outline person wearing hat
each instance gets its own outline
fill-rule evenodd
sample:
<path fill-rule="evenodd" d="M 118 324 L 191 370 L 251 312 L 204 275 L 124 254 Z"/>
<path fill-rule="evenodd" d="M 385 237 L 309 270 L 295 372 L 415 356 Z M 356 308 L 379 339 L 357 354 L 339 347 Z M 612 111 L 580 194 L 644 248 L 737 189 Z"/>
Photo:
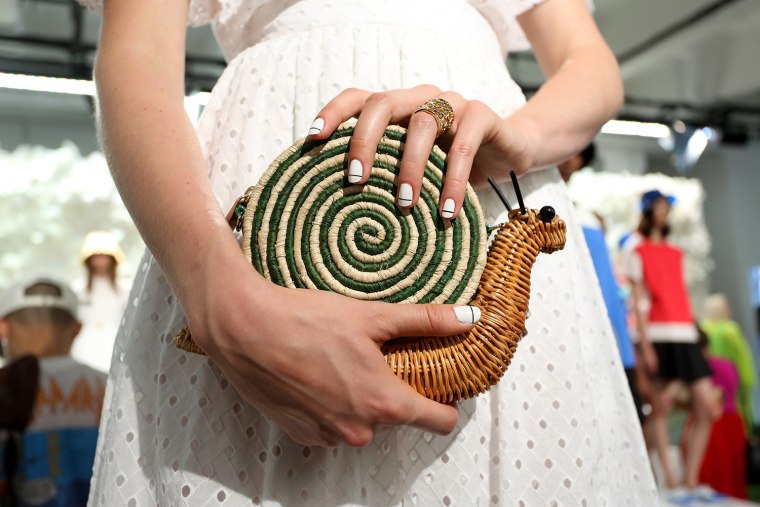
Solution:
<path fill-rule="evenodd" d="M 106 382 L 104 374 L 73 359 L 70 354 L 71 347 L 81 328 L 78 318 L 78 297 L 66 283 L 54 277 L 41 275 L 23 278 L 11 284 L 0 295 L 0 333 L 4 355 L 11 363 L 32 356 L 39 361 L 39 377 L 32 418 L 22 436 L 22 444 L 13 465 L 15 471 L 11 485 L 17 506 L 32 505 L 81 506 L 86 504 L 97 440 L 98 429 Z M 2 462 L 7 465 L 7 446 L 2 446 Z"/>
<path fill-rule="evenodd" d="M 83 329 L 72 349 L 72 357 L 103 372 L 109 371 L 116 334 L 126 303 L 129 291 L 128 284 L 119 278 L 117 272 L 119 265 L 123 263 L 125 256 L 115 236 L 108 231 L 93 231 L 87 234 L 81 250 L 81 261 L 86 271 L 86 277 L 73 285 L 80 301 L 80 318 L 83 324 Z"/>
<path fill-rule="evenodd" d="M 674 496 L 688 495 L 698 487 L 700 468 L 715 415 L 712 409 L 711 392 L 711 370 L 697 343 L 698 336 L 691 310 L 684 274 L 683 253 L 667 240 L 670 230 L 668 218 L 675 199 L 655 189 L 642 194 L 641 203 L 641 216 L 637 232 L 625 243 L 624 270 L 631 283 L 641 356 L 652 387 L 651 397 L 652 411 L 647 418 L 644 429 L 648 441 L 655 447 L 662 466 L 666 489 L 675 490 Z M 685 455 L 683 481 L 676 477 L 668 457 L 669 442 L 667 416 L 672 405 L 674 388 L 680 383 L 686 383 L 691 394 L 694 422 Z"/>

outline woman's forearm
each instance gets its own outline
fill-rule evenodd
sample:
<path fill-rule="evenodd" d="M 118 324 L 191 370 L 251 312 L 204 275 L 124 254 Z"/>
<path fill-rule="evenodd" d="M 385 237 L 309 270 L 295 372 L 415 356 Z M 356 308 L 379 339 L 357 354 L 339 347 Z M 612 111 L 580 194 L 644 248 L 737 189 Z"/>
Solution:
<path fill-rule="evenodd" d="M 617 113 L 622 103 L 622 86 L 615 61 L 610 52 L 603 48 L 589 47 L 564 63 L 560 68 L 538 91 L 525 106 L 509 117 L 507 121 L 531 133 L 533 139 L 540 143 L 531 167 L 542 167 L 563 162 L 583 149 L 597 133 L 602 125 Z"/>
<path fill-rule="evenodd" d="M 173 81 L 139 54 L 114 54 L 106 47 L 101 49 L 95 72 L 98 94 L 98 122 L 101 141 L 117 187 L 144 240 L 181 297 L 191 289 L 182 286 L 192 272 L 196 283 L 203 278 L 203 272 L 220 252 L 238 249 L 211 190 L 203 157 L 195 132 L 184 110 L 182 87 L 171 86 Z"/>
<path fill-rule="evenodd" d="M 622 82 L 615 57 L 600 34 L 583 0 L 547 0 L 517 18 L 526 33 L 547 81 L 523 108 L 514 113 L 507 121 L 529 133 L 532 140 L 536 145 L 531 167 L 543 167 L 561 162 L 580 152 L 590 141 L 602 125 L 617 113 L 623 102 Z"/>

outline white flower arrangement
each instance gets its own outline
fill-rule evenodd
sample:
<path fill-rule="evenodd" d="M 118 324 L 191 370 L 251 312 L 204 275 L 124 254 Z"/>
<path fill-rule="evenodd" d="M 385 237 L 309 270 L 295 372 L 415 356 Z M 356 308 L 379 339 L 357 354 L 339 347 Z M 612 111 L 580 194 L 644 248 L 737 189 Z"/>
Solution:
<path fill-rule="evenodd" d="M 50 272 L 74 281 L 85 274 L 78 255 L 86 234 L 93 229 L 110 230 L 115 234 L 127 256 L 127 260 L 119 269 L 120 276 L 132 277 L 144 249 L 141 239 L 117 192 L 108 170 L 104 156 L 99 151 L 84 158 L 72 142 L 64 142 L 58 150 L 37 146 L 20 146 L 12 152 L 0 150 L 0 217 L 0 286 L 19 276 L 32 272 Z"/>
<path fill-rule="evenodd" d="M 597 172 L 586 168 L 574 175 L 568 185 L 571 197 L 579 206 L 604 217 L 608 247 L 615 258 L 619 252 L 618 242 L 622 236 L 636 230 L 640 216 L 640 197 L 644 192 L 655 189 L 676 199 L 670 215 L 671 233 L 669 239 L 684 251 L 686 278 L 693 298 L 692 305 L 693 309 L 702 308 L 698 303 L 708 292 L 709 275 L 714 264 L 710 254 L 711 240 L 704 219 L 703 209 L 704 201 L 704 190 L 699 180 L 679 177 L 672 177 L 657 173 L 640 175 L 625 173 Z"/>

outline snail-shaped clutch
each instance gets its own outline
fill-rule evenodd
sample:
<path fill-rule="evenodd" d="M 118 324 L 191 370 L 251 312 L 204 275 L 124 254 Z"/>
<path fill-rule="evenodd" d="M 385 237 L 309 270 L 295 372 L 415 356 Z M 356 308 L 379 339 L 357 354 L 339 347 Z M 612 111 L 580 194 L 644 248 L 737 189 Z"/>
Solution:
<path fill-rule="evenodd" d="M 404 147 L 405 129 L 395 126 L 388 127 L 379 145 L 369 180 L 363 185 L 349 185 L 345 179 L 348 152 L 353 126 L 343 125 L 326 141 L 300 140 L 272 163 L 256 185 L 241 198 L 228 216 L 233 227 L 243 227 L 243 253 L 259 273 L 283 287 L 328 290 L 359 299 L 403 303 L 470 304 L 481 308 L 481 320 L 466 334 L 444 337 L 409 337 L 388 342 L 381 348 L 392 371 L 423 395 L 439 402 L 451 402 L 481 394 L 503 376 L 525 331 L 532 265 L 540 252 L 551 253 L 565 246 L 565 224 L 548 205 L 539 211 L 523 207 L 509 212 L 509 221 L 491 228 L 487 227 L 476 194 L 468 184 L 460 215 L 452 221 L 441 219 L 437 210 L 445 169 L 445 155 L 436 145 L 429 156 L 418 203 L 413 209 L 401 210 L 395 204 L 398 170 Z M 185 327 L 174 340 L 178 347 L 191 352 L 202 353 Z M 490 232 L 494 235 L 489 249 L 487 245 Z"/>

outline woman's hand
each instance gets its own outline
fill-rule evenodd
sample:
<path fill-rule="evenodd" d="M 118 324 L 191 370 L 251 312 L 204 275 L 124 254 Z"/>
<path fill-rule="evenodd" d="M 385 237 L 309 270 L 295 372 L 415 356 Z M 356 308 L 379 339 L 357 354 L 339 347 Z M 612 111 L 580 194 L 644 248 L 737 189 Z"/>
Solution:
<path fill-rule="evenodd" d="M 440 435 L 454 430 L 458 416 L 457 409 L 425 398 L 392 373 L 380 351 L 380 345 L 390 339 L 403 336 L 443 336 L 466 332 L 473 326 L 459 322 L 453 307 L 441 305 L 396 305 L 355 300 L 329 292 L 281 288 L 265 280 L 236 252 L 215 262 L 216 268 L 201 278 L 209 282 L 184 300 L 194 339 L 214 361 L 241 396 L 296 441 L 305 445 L 335 446 L 341 443 L 359 447 L 369 443 L 376 428 L 385 425 L 411 425 Z"/>
<path fill-rule="evenodd" d="M 309 133 L 314 139 L 324 139 L 333 133 L 339 124 L 353 117 L 359 117 L 350 144 L 347 180 L 358 185 L 367 181 L 381 137 L 389 124 L 408 124 L 407 137 L 399 174 L 397 202 L 400 207 L 413 207 L 419 198 L 424 168 L 438 134 L 438 125 L 435 118 L 427 112 L 414 112 L 426 101 L 439 97 L 449 102 L 454 110 L 454 121 L 437 142 L 448 152 L 447 171 L 438 210 L 443 218 L 452 219 L 459 214 L 464 198 L 467 181 L 482 185 L 488 176 L 503 180 L 512 168 L 521 174 L 532 166 L 537 143 L 530 134 L 523 129 L 516 128 L 481 102 L 469 100 L 454 92 L 442 92 L 432 85 L 422 85 L 414 88 L 377 93 L 356 89 L 346 89 L 320 111 Z"/>

